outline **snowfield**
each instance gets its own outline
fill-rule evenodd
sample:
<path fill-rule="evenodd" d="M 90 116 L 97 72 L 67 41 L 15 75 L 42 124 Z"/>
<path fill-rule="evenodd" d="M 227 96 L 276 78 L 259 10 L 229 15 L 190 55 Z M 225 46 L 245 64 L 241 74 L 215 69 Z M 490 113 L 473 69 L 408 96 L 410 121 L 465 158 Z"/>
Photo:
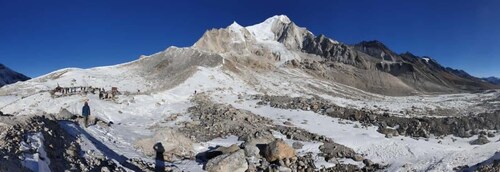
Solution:
<path fill-rule="evenodd" d="M 116 158 L 119 163 L 121 158 L 116 157 L 115 153 L 129 158 L 152 159 L 133 148 L 134 142 L 141 138 L 147 137 L 154 134 L 150 127 L 173 114 L 186 112 L 188 107 L 192 106 L 190 99 L 195 91 L 209 93 L 214 101 L 219 103 L 230 104 L 236 108 L 247 110 L 259 115 L 272 119 L 277 125 L 281 125 L 289 118 L 294 126 L 331 138 L 336 142 L 347 146 L 364 155 L 375 162 L 390 165 L 387 171 L 405 171 L 409 170 L 426 171 L 448 171 L 458 166 L 465 165 L 471 166 L 488 159 L 500 150 L 500 142 L 493 142 L 480 146 L 468 144 L 476 137 L 466 138 L 456 138 L 452 141 L 452 136 L 448 136 L 443 139 L 432 138 L 427 140 L 402 137 L 385 138 L 383 134 L 377 132 L 377 127 L 355 128 L 360 123 L 354 122 L 350 124 L 338 123 L 343 120 L 322 115 L 309 111 L 278 109 L 267 106 L 256 106 L 257 100 L 248 100 L 238 101 L 238 96 L 255 94 L 259 93 L 259 87 L 255 88 L 248 85 L 236 75 L 228 73 L 220 67 L 212 68 L 199 67 L 197 72 L 183 83 L 174 88 L 160 92 L 127 96 L 123 95 L 118 98 L 116 102 L 101 100 L 95 95 L 78 95 L 56 98 L 51 98 L 48 92 L 39 93 L 24 97 L 20 95 L 15 96 L 9 95 L 1 96 L 2 112 L 19 115 L 33 115 L 58 113 L 62 107 L 73 113 L 79 114 L 84 101 L 88 99 L 92 114 L 106 121 L 112 121 L 115 125 L 107 129 L 96 126 L 81 128 L 69 123 L 61 123 L 72 135 L 81 135 L 84 144 L 83 149 L 88 153 L 99 153 L 111 158 Z M 449 107 L 472 106 L 475 99 L 486 99 L 495 96 L 499 93 L 489 93 L 487 94 L 462 94 L 431 96 L 394 97 L 380 96 L 370 94 L 366 96 L 375 97 L 370 101 L 353 100 L 339 97 L 328 97 L 334 102 L 340 105 L 361 108 L 363 104 L 358 102 L 368 102 L 382 106 L 386 104 L 388 109 L 395 111 L 405 108 L 405 104 L 415 106 L 432 107 L 445 106 Z M 290 85 L 309 81 L 299 77 L 292 79 L 277 75 L 271 80 L 269 75 L 257 76 L 263 80 L 261 86 L 268 90 L 272 94 L 277 94 L 282 91 L 293 96 L 309 96 L 308 90 L 301 90 L 283 89 L 288 88 L 301 89 Z M 201 152 L 212 146 L 219 145 L 226 146 L 240 142 L 233 135 L 209 142 L 196 144 L 194 149 Z M 179 161 L 176 166 L 192 171 L 202 171 L 201 167 L 193 161 Z M 297 151 L 318 153 L 318 147 L 322 144 L 314 143 L 305 143 L 305 149 Z M 35 86 L 45 84 L 35 80 L 20 83 L 24 86 L 31 85 Z M 170 127 L 176 127 L 176 123 L 180 121 L 190 121 L 189 117 L 184 116 L 177 121 L 169 123 Z M 64 75 L 57 81 L 70 80 L 81 76 Z M 317 163 L 327 167 L 334 165 L 317 157 Z M 83 80 L 77 80 L 75 85 L 84 85 L 90 83 Z M 44 163 L 39 162 L 37 167 L 30 165 L 30 168 L 46 168 Z M 96 144 L 89 140 L 89 135 L 103 143 Z M 134 90 L 131 84 L 123 89 Z M 109 78 L 94 78 L 103 82 Z M 102 151 L 102 146 L 107 147 L 108 151 Z M 396 105 L 390 105 L 390 102 L 400 102 Z M 337 91 L 352 91 L 352 88 Z M 490 140 L 499 140 L 498 135 Z M 140 86 L 141 82 L 129 82 L 134 83 Z M 341 85 L 337 85 L 339 89 L 344 89 Z M 410 103 L 419 99 L 417 103 Z M 109 150 L 115 152 L 110 155 Z"/>

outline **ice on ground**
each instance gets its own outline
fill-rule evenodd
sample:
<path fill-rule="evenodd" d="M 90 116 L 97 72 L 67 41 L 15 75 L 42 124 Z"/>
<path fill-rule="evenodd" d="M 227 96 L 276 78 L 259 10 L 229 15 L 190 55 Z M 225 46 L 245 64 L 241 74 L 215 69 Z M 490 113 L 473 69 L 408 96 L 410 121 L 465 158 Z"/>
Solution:
<path fill-rule="evenodd" d="M 27 168 L 28 168 L 33 171 L 48 172 L 52 171 L 49 169 L 50 160 L 47 156 L 47 154 L 44 147 L 44 138 L 41 132 L 36 132 L 38 133 L 31 133 L 26 136 L 26 141 L 21 142 L 20 148 L 20 151 L 24 152 L 23 155 L 22 165 Z M 32 151 L 31 150 L 35 152 L 33 153 L 28 153 Z"/>

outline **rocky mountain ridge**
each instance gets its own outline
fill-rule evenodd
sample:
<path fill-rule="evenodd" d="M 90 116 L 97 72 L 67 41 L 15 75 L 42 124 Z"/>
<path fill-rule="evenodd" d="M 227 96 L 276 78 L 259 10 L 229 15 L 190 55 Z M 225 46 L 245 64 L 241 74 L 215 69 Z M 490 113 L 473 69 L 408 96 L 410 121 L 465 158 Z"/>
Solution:
<path fill-rule="evenodd" d="M 419 57 L 408 52 L 400 54 L 395 53 L 382 43 L 378 41 L 364 41 L 352 46 L 344 44 L 322 35 L 316 36 L 305 28 L 298 26 L 286 16 L 281 15 L 270 18 L 261 23 L 246 27 L 241 26 L 235 22 L 227 28 L 209 30 L 194 44 L 193 48 L 224 54 L 228 57 L 239 59 L 246 58 L 255 58 L 268 60 L 277 67 L 288 61 L 302 61 L 307 58 L 327 65 L 320 65 L 325 70 L 319 72 L 328 75 L 323 78 L 358 88 L 366 91 L 389 95 L 407 95 L 417 93 L 449 93 L 477 91 L 500 88 L 492 84 L 483 82 L 479 78 L 471 76 L 465 72 L 443 67 L 435 60 L 427 56 Z M 375 72 L 376 75 L 368 77 L 358 77 L 343 71 L 343 69 L 362 75 Z M 334 73 L 345 75 L 334 78 L 328 76 Z M 331 63 L 340 64 L 341 68 L 333 68 Z M 390 84 L 391 89 L 383 88 Z"/>
<path fill-rule="evenodd" d="M 5 85 L 14 83 L 20 81 L 25 81 L 30 79 L 30 78 L 20 73 L 16 72 L 12 70 L 6 66 L 0 63 L 0 87 L 4 86 Z"/>
<path fill-rule="evenodd" d="M 496 77 L 488 77 L 486 78 L 481 78 L 484 80 L 493 84 L 500 85 L 500 78 Z"/>

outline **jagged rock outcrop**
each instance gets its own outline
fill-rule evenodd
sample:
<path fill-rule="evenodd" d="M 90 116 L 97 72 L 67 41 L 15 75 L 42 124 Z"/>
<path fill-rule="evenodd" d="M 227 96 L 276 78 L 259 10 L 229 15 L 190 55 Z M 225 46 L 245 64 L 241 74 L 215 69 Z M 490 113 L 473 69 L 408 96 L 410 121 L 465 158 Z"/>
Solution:
<path fill-rule="evenodd" d="M 307 53 L 319 55 L 320 56 L 331 61 L 340 62 L 346 64 L 352 65 L 359 68 L 366 69 L 368 68 L 366 61 L 359 52 L 344 44 L 335 41 L 322 35 L 315 37 L 311 34 L 305 37 L 302 50 Z"/>
<path fill-rule="evenodd" d="M 386 61 L 395 62 L 401 61 L 401 58 L 398 58 L 397 54 L 395 53 L 391 50 L 385 45 L 383 43 L 376 40 L 372 40 L 374 41 L 363 41 L 359 43 L 354 45 L 354 49 L 358 50 L 378 59 Z"/>

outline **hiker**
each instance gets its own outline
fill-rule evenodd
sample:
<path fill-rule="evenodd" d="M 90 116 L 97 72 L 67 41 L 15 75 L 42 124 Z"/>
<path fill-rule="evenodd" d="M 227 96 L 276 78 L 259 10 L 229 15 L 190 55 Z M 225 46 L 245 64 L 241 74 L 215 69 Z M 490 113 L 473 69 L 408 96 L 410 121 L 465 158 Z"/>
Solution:
<path fill-rule="evenodd" d="M 86 129 L 88 126 L 88 117 L 89 117 L 91 113 L 90 112 L 90 108 L 87 101 L 86 103 L 85 101 L 85 103 L 82 109 L 82 115 L 84 118 L 84 124 Z"/>
<path fill-rule="evenodd" d="M 160 141 L 153 146 L 153 148 L 156 152 L 155 163 L 155 172 L 161 172 L 165 171 L 165 164 L 164 162 L 165 160 L 163 155 L 165 151 L 165 149 Z"/>
<path fill-rule="evenodd" d="M 101 92 L 99 92 L 99 99 L 103 99 L 103 93 Z"/>

